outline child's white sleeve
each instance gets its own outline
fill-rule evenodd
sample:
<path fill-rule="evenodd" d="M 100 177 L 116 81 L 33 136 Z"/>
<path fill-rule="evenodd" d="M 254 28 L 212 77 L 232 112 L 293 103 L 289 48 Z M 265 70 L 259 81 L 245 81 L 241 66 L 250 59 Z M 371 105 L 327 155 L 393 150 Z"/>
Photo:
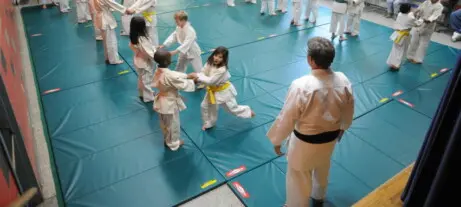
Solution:
<path fill-rule="evenodd" d="M 191 92 L 195 91 L 195 84 L 193 80 L 189 79 L 187 79 L 187 75 L 183 73 L 174 71 L 171 71 L 167 74 L 165 74 L 164 79 L 165 82 L 164 83 L 179 90 L 182 90 L 187 92 Z"/>
<path fill-rule="evenodd" d="M 176 35 L 176 31 L 174 31 L 174 32 L 170 34 L 170 35 L 165 41 L 163 44 L 164 46 L 168 47 L 175 43 L 177 43 Z"/>
<path fill-rule="evenodd" d="M 122 5 L 114 1 L 110 0 L 101 0 L 105 5 L 109 6 L 109 8 L 117 11 L 123 14 L 124 13 L 126 12 L 126 8 Z"/>

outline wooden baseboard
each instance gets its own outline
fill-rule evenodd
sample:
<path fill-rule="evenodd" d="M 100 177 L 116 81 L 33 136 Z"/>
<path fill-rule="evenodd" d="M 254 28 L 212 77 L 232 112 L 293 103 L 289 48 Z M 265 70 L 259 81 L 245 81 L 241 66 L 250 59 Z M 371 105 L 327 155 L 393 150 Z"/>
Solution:
<path fill-rule="evenodd" d="M 411 165 L 404 169 L 403 170 L 366 196 L 355 204 L 352 206 L 357 207 L 400 207 L 404 205 L 400 199 L 400 197 L 406 185 L 412 170 L 414 164 Z"/>

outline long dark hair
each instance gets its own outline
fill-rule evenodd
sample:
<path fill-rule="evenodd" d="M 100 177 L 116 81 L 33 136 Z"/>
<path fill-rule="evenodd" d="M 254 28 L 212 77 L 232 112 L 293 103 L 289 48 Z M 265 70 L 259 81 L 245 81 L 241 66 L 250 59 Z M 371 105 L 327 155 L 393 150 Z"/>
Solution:
<path fill-rule="evenodd" d="M 213 56 L 220 54 L 223 56 L 223 61 L 216 67 L 221 67 L 225 66 L 227 70 L 228 66 L 228 60 L 229 52 L 227 48 L 222 46 L 218 47 L 217 47 L 209 57 L 207 60 L 208 65 L 214 65 Z"/>
<path fill-rule="evenodd" d="M 131 19 L 130 26 L 130 35 L 129 33 L 131 43 L 134 44 L 138 44 L 139 37 L 147 37 L 148 33 L 147 32 L 145 19 L 143 17 L 139 16 L 135 16 Z"/>

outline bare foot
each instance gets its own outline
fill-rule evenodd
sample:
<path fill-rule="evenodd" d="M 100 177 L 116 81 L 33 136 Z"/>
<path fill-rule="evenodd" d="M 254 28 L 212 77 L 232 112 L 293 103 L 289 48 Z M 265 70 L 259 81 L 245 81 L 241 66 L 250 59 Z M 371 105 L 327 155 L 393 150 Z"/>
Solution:
<path fill-rule="evenodd" d="M 179 146 L 182 147 L 180 146 L 184 145 L 184 140 L 180 140 L 180 142 Z"/>
<path fill-rule="evenodd" d="M 45 3 L 42 7 L 43 9 L 47 9 L 47 5 L 46 7 Z"/>
<path fill-rule="evenodd" d="M 348 39 L 347 38 L 343 36 L 340 36 L 339 41 L 343 41 Z"/>
<path fill-rule="evenodd" d="M 202 131 L 206 131 L 208 129 L 204 124 L 202 127 Z"/>
<path fill-rule="evenodd" d="M 251 111 L 251 117 L 252 119 L 255 115 L 256 116 L 255 112 L 253 111 Z"/>

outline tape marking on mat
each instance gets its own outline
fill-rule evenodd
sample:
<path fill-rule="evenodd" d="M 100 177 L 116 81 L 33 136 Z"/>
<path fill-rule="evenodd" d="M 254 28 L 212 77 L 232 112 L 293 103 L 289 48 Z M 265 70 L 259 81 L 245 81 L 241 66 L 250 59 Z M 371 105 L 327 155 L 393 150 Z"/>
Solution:
<path fill-rule="evenodd" d="M 88 28 L 86 27 L 91 27 L 93 25 L 91 24 L 87 24 L 83 27 Z"/>
<path fill-rule="evenodd" d="M 232 184 L 234 188 L 238 191 L 243 198 L 249 198 L 250 196 L 248 192 L 246 192 L 246 191 L 239 182 L 233 182 Z"/>
<path fill-rule="evenodd" d="M 444 68 L 440 70 L 440 73 L 444 73 L 448 71 L 450 69 L 446 68 Z"/>
<path fill-rule="evenodd" d="M 129 72 L 128 68 L 127 70 L 124 70 L 117 73 L 120 75 L 121 75 L 129 73 Z"/>
<path fill-rule="evenodd" d="M 240 173 L 246 170 L 246 167 L 243 165 L 239 167 L 227 172 L 226 175 L 226 177 L 231 177 Z"/>
<path fill-rule="evenodd" d="M 402 90 L 399 90 L 395 92 L 391 95 L 394 97 L 401 95 L 403 92 Z"/>
<path fill-rule="evenodd" d="M 273 34 L 269 35 L 269 37 L 276 37 L 278 35 L 276 34 Z"/>
<path fill-rule="evenodd" d="M 439 75 L 437 73 L 433 73 L 429 76 L 431 76 L 431 78 L 433 78 Z"/>
<path fill-rule="evenodd" d="M 38 34 L 33 34 L 30 36 L 34 37 L 41 36 L 43 35 L 40 33 L 36 33 Z"/>
<path fill-rule="evenodd" d="M 218 181 L 215 179 L 211 180 L 210 180 L 201 185 L 201 188 L 204 189 L 216 183 Z"/>
<path fill-rule="evenodd" d="M 382 103 L 386 102 L 390 99 L 388 98 L 383 98 L 378 102 Z"/>
<path fill-rule="evenodd" d="M 54 88 L 56 89 L 51 89 L 43 92 L 42 94 L 44 95 L 52 93 L 57 92 L 61 90 L 60 88 Z"/>
<path fill-rule="evenodd" d="M 211 5 L 208 3 L 203 5 L 204 7 L 209 6 Z"/>
<path fill-rule="evenodd" d="M 265 37 L 258 37 L 257 40 L 261 40 L 265 39 Z"/>
<path fill-rule="evenodd" d="M 400 102 L 412 108 L 414 107 L 414 105 L 402 99 L 399 99 L 399 103 Z"/>

